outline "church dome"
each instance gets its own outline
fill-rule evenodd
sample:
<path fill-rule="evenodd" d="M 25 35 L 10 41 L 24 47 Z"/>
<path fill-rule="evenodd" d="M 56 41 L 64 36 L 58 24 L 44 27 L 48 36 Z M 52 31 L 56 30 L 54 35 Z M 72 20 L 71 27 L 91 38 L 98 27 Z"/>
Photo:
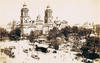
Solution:
<path fill-rule="evenodd" d="M 47 12 L 52 13 L 52 10 L 48 4 L 46 11 L 44 12 L 49 13 Z"/>
<path fill-rule="evenodd" d="M 47 7 L 48 8 L 50 8 L 49 4 Z"/>
<path fill-rule="evenodd" d="M 28 9 L 26 4 L 23 4 L 23 8 L 21 9 L 22 13 L 24 10 L 24 12 L 28 12 L 30 10 Z"/>
<path fill-rule="evenodd" d="M 22 11 L 27 12 L 30 10 L 27 8 L 22 8 L 21 11 L 24 12 Z"/>

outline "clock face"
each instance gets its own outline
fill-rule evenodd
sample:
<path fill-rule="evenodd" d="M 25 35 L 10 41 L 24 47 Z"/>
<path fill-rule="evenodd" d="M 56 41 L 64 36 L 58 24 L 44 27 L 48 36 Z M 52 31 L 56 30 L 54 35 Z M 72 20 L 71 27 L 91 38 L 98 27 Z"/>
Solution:
<path fill-rule="evenodd" d="M 24 23 L 28 23 L 28 18 L 24 18 Z"/>
<path fill-rule="evenodd" d="M 28 18 L 24 18 L 24 20 L 28 20 Z"/>
<path fill-rule="evenodd" d="M 29 21 L 31 21 L 30 17 L 27 17 L 23 18 L 23 20 L 24 23 L 29 23 Z"/>

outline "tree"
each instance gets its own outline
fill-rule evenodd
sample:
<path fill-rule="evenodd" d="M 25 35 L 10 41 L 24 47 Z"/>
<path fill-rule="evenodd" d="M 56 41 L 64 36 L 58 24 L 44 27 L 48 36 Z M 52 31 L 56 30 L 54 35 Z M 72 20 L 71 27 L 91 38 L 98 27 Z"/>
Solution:
<path fill-rule="evenodd" d="M 96 37 L 88 37 L 85 45 L 84 44 L 80 50 L 82 51 L 83 58 L 84 57 L 89 59 L 93 59 L 91 60 L 98 58 L 99 58 L 99 56 L 96 52 L 99 48 L 99 46 L 97 46 L 100 42 L 99 38 L 100 40 L 100 38 Z M 97 48 L 98 48 L 98 49 L 97 50 Z"/>
<path fill-rule="evenodd" d="M 30 42 L 33 42 L 35 38 L 36 38 L 35 33 L 34 31 L 31 31 L 29 37 Z"/>
<path fill-rule="evenodd" d="M 56 39 L 57 35 L 58 33 L 59 35 L 59 31 L 60 32 L 58 28 L 54 27 L 53 29 L 49 31 L 47 39 L 49 39 L 47 40 Z"/>
<path fill-rule="evenodd" d="M 8 34 L 10 35 L 8 35 L 10 40 L 20 40 L 21 35 L 21 31 L 20 28 L 17 28 L 13 30 Z"/>
<path fill-rule="evenodd" d="M 73 34 L 74 33 L 78 33 L 78 27 L 77 26 L 73 26 L 72 29 Z"/>
<path fill-rule="evenodd" d="M 7 38 L 8 36 L 8 31 L 6 29 L 2 28 L 0 28 L 0 40 L 4 40 L 6 36 Z"/>
<path fill-rule="evenodd" d="M 58 50 L 59 48 L 59 44 L 56 42 L 55 41 L 53 46 L 55 50 Z"/>
<path fill-rule="evenodd" d="M 68 40 L 68 36 L 71 32 L 72 33 L 71 27 L 70 26 L 66 26 L 66 27 L 61 29 L 60 32 L 65 36 L 65 40 Z"/>
<path fill-rule="evenodd" d="M 100 37 L 99 34 L 100 36 L 100 24 L 97 24 L 96 27 L 96 32 L 98 37 Z"/>
<path fill-rule="evenodd" d="M 58 28 L 54 27 L 53 29 L 49 31 L 47 39 L 50 41 L 51 45 L 51 47 L 52 45 L 54 49 L 58 50 L 59 48 L 59 42 L 58 44 L 56 37 L 57 39 L 57 35 L 58 37 L 60 32 Z"/>
<path fill-rule="evenodd" d="M 94 31 L 92 29 L 80 28 L 78 34 L 80 36 L 88 36 Z"/>

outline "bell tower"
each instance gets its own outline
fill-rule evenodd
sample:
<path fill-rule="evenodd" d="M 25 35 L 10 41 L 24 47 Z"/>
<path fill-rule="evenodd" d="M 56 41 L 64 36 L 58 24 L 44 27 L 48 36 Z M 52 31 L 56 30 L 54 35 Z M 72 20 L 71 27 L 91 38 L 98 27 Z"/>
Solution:
<path fill-rule="evenodd" d="M 52 13 L 52 11 L 49 5 L 46 7 L 45 14 L 45 18 L 44 16 L 45 23 L 49 23 L 53 18 Z"/>
<path fill-rule="evenodd" d="M 25 25 L 23 25 L 28 23 L 30 18 L 28 14 L 29 10 L 30 9 L 28 9 L 26 4 L 23 4 L 23 8 L 21 10 L 20 22 L 20 26 L 22 34 L 23 35 L 24 34 L 24 30 L 23 29 Z"/>
<path fill-rule="evenodd" d="M 30 9 L 28 9 L 26 4 L 23 4 L 23 8 L 21 10 L 21 18 L 20 16 L 21 20 L 21 24 L 26 23 L 28 22 L 29 16 L 28 14 L 29 10 Z"/>

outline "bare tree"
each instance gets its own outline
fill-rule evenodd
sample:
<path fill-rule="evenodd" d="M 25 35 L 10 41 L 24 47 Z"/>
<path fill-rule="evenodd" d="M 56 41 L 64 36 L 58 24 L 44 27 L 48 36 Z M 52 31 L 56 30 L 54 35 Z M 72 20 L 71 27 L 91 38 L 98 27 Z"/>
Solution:
<path fill-rule="evenodd" d="M 0 28 L 0 40 L 2 40 L 6 39 L 7 36 L 8 38 L 8 31 L 6 29 L 2 28 Z"/>

